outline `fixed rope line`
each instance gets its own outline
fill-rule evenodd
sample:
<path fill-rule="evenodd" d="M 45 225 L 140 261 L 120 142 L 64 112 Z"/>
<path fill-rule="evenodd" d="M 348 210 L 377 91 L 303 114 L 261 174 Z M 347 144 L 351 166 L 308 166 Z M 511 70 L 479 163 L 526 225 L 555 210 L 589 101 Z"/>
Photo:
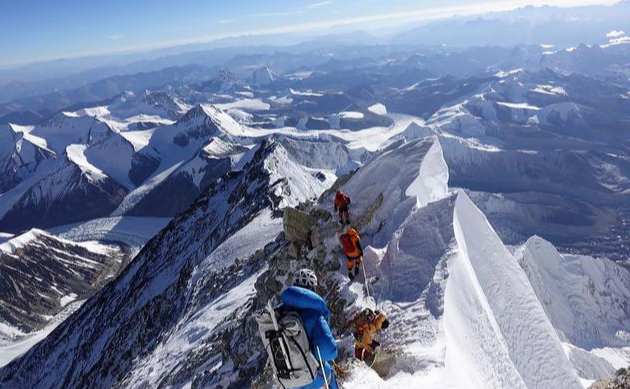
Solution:
<path fill-rule="evenodd" d="M 361 268 L 362 266 L 364 278 L 364 284 L 365 286 L 368 299 L 372 299 L 372 301 L 374 301 L 375 309 L 376 307 L 376 303 L 373 299 L 371 296 L 369 288 L 368 280 L 367 279 L 365 267 L 366 267 L 366 261 L 361 261 L 363 262 Z"/>

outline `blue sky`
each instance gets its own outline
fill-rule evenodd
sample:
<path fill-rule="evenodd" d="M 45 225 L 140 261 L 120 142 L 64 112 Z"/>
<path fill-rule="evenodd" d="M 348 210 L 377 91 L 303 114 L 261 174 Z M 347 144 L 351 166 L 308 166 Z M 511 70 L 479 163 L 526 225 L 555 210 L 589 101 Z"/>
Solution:
<path fill-rule="evenodd" d="M 322 33 L 334 26 L 365 28 L 366 24 L 376 26 L 449 16 L 455 14 L 466 14 L 514 8 L 530 3 L 541 4 L 612 3 L 605 0 L 517 0 L 505 1 L 443 0 L 439 1 L 411 0 L 117 0 L 0 0 L 0 65 L 14 64 L 61 58 L 134 51 L 211 41 L 218 38 L 248 34 L 291 33 Z"/>

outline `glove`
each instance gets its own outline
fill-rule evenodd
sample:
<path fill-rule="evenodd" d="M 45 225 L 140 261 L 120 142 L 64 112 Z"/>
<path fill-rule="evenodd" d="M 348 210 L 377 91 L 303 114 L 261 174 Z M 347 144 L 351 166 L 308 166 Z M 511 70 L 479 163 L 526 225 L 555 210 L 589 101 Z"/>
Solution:
<path fill-rule="evenodd" d="M 380 342 L 373 340 L 371 344 L 370 343 L 370 348 L 374 350 L 376 350 L 376 348 L 380 346 Z"/>

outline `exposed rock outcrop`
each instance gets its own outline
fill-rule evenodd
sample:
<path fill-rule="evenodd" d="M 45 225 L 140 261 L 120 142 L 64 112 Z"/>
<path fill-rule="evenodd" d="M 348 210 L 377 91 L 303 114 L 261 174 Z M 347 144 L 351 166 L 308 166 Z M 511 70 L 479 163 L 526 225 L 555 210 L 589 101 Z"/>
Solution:
<path fill-rule="evenodd" d="M 74 300 L 84 300 L 100 289 L 124 267 L 129 259 L 129 250 L 118 246 L 109 246 L 94 244 L 83 244 L 61 239 L 40 230 L 32 230 L 15 238 L 0 246 L 0 321 L 16 327 L 28 333 L 42 328 L 49 322 L 50 318 L 60 312 L 65 305 Z"/>
<path fill-rule="evenodd" d="M 590 386 L 589 389 L 630 389 L 630 369 L 622 368 L 617 371 L 615 379 L 606 379 L 598 381 Z"/>

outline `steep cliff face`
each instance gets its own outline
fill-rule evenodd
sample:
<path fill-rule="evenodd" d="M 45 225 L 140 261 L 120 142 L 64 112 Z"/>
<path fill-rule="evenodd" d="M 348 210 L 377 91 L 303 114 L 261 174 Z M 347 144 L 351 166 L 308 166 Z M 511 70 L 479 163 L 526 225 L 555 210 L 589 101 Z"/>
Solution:
<path fill-rule="evenodd" d="M 102 287 L 107 281 L 112 279 L 129 259 L 124 248 L 117 246 L 110 246 L 94 243 L 77 243 L 58 238 L 40 230 L 32 230 L 0 245 L 0 317 L 0 321 L 16 328 L 25 333 L 41 329 L 56 314 L 65 306 L 75 300 L 84 300 Z"/>
<path fill-rule="evenodd" d="M 106 215 L 113 211 L 123 199 L 127 193 L 127 189 L 99 171 L 86 169 L 80 164 L 70 158 L 65 158 L 56 162 L 55 166 L 39 181 L 21 193 L 17 193 L 15 200 L 11 199 L 12 193 L 8 194 L 7 202 L 0 209 L 0 228 L 6 231 L 18 232 L 33 226 L 44 228 L 86 220 Z"/>
<path fill-rule="evenodd" d="M 3 193 L 13 188 L 36 172 L 40 164 L 44 161 L 54 159 L 56 156 L 54 152 L 46 147 L 46 144 L 39 139 L 29 135 L 30 128 L 13 125 L 0 126 L 0 164 L 0 193 Z"/>

